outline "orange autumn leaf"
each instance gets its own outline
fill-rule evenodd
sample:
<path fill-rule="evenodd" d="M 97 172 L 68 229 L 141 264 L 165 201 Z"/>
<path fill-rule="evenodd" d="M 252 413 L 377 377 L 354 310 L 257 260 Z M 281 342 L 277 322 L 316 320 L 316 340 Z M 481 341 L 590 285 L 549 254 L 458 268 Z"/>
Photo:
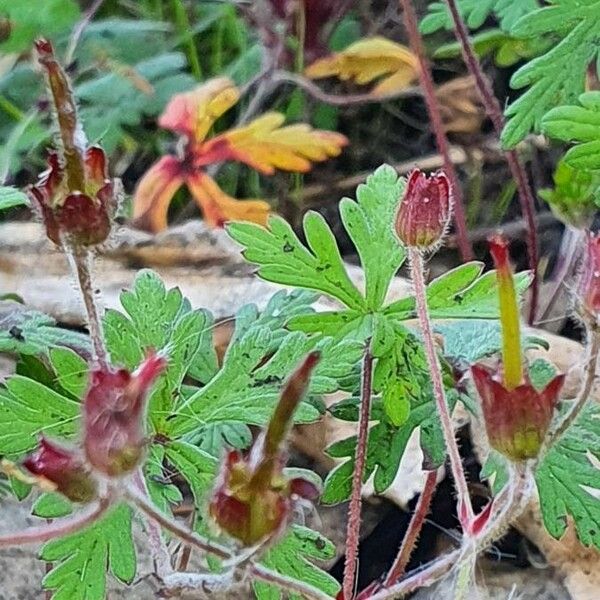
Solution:
<path fill-rule="evenodd" d="M 285 117 L 280 113 L 268 112 L 244 126 L 232 129 L 212 138 L 206 138 L 215 121 L 239 101 L 239 91 L 228 78 L 216 78 L 189 92 L 175 95 L 167 105 L 159 120 L 159 125 L 182 136 L 179 154 L 163 157 L 149 169 L 139 182 L 134 197 L 134 220 L 138 226 L 154 231 L 166 228 L 169 205 L 177 189 L 185 184 L 203 213 L 205 221 L 212 226 L 221 226 L 229 220 L 247 220 L 262 224 L 266 223 L 270 206 L 263 200 L 237 200 L 226 194 L 204 170 L 208 165 L 225 161 L 236 161 L 244 163 L 266 175 L 273 175 L 277 169 L 295 172 L 308 172 L 314 162 L 319 162 L 338 155 L 347 143 L 345 136 L 334 132 L 315 130 L 305 123 L 284 126 Z"/>
<path fill-rule="evenodd" d="M 237 200 L 224 192 L 213 179 L 204 173 L 200 172 L 190 177 L 187 182 L 189 188 L 195 201 L 204 214 L 205 221 L 211 226 L 215 227 L 224 225 L 223 216 L 227 215 L 227 220 L 241 220 L 250 221 L 262 225 L 266 225 L 270 209 L 269 205 L 266 201 L 251 199 Z"/>
<path fill-rule="evenodd" d="M 344 50 L 318 60 L 306 68 L 305 75 L 312 79 L 317 79 L 329 77 L 337 77 L 344 81 L 352 81 L 359 85 L 365 85 L 377 79 L 381 79 L 371 92 L 375 96 L 383 96 L 392 95 L 401 91 L 418 79 L 418 63 L 417 59 L 408 48 L 385 38 L 377 36 L 357 41 Z"/>
<path fill-rule="evenodd" d="M 210 80 L 204 84 L 188 92 L 177 94 L 170 100 L 158 121 L 160 127 L 189 136 L 198 144 L 202 142 L 215 121 L 238 102 L 240 96 L 239 91 L 229 78 L 221 77 Z"/>
<path fill-rule="evenodd" d="M 286 118 L 282 113 L 269 112 L 256 119 L 244 127 L 233 129 L 204 144 L 208 153 L 214 147 L 223 147 L 222 151 L 228 158 L 242 162 L 267 175 L 272 175 L 276 169 L 297 172 L 306 172 L 310 170 L 312 162 L 319 162 L 339 155 L 342 147 L 348 143 L 346 137 L 335 132 L 315 130 L 305 123 L 282 126 Z"/>

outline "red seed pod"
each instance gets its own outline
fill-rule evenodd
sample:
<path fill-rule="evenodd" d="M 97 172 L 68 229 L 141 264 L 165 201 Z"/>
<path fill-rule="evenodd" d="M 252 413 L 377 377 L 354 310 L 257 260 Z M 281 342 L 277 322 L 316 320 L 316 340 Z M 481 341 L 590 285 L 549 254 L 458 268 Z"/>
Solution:
<path fill-rule="evenodd" d="M 87 460 L 97 470 L 111 477 L 120 476 L 135 469 L 143 457 L 145 445 L 144 415 L 147 398 L 153 383 L 166 367 L 166 359 L 152 352 L 133 374 L 124 369 L 100 368 L 92 372 L 90 384 L 83 402 L 84 424 L 84 447 Z"/>
<path fill-rule="evenodd" d="M 407 181 L 404 194 L 396 215 L 395 230 L 398 237 L 406 246 L 416 248 L 423 251 L 428 251 L 434 249 L 444 236 L 451 217 L 452 203 L 450 183 L 446 175 L 441 170 L 429 176 L 415 168 L 410 174 Z"/>
<path fill-rule="evenodd" d="M 600 235 L 589 235 L 587 238 L 585 252 L 582 261 L 582 267 L 578 289 L 578 298 L 580 307 L 583 312 L 596 318 L 600 312 Z"/>
<path fill-rule="evenodd" d="M 34 475 L 45 478 L 56 486 L 56 490 L 73 502 L 84 503 L 90 502 L 97 497 L 97 483 L 80 458 L 72 451 L 62 447 L 42 436 L 35 452 L 24 459 L 23 466 Z"/>
<path fill-rule="evenodd" d="M 247 457 L 235 450 L 227 454 L 221 468 L 221 472 L 209 505 L 209 511 L 218 527 L 246 546 L 251 546 L 277 537 L 285 528 L 297 497 L 313 500 L 318 497 L 319 491 L 312 482 L 299 478 L 288 479 L 283 472 L 285 461 L 285 450 L 283 446 L 293 415 L 307 388 L 310 375 L 318 360 L 318 353 L 311 353 L 289 379 L 283 391 L 267 430 L 258 437 Z"/>
<path fill-rule="evenodd" d="M 474 382 L 480 398 L 488 439 L 491 446 L 511 460 L 516 462 L 537 457 L 550 426 L 555 409 L 559 400 L 564 378 L 563 374 L 556 375 L 542 391 L 538 391 L 525 374 L 523 383 L 511 389 L 506 388 L 502 379 L 502 373 L 497 369 L 492 369 L 480 364 L 474 364 L 471 369 Z"/>

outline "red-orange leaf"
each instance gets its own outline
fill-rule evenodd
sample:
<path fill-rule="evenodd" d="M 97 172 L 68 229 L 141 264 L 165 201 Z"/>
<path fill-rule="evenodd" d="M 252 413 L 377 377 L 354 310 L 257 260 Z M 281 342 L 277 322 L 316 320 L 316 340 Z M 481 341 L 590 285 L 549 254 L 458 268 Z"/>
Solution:
<path fill-rule="evenodd" d="M 158 122 L 161 127 L 188 136 L 196 145 L 201 143 L 216 120 L 239 101 L 239 91 L 230 79 L 222 77 L 210 80 L 204 84 L 188 92 L 177 94 L 170 100 Z"/>
<path fill-rule="evenodd" d="M 233 129 L 204 144 L 202 150 L 208 154 L 216 153 L 218 148 L 222 159 L 231 159 L 243 162 L 264 174 L 271 175 L 278 169 L 295 172 L 306 172 L 310 170 L 312 162 L 319 162 L 339 155 L 343 146 L 348 143 L 346 137 L 335 132 L 316 130 L 304 123 L 282 126 L 285 120 L 285 115 L 275 112 L 269 112 L 259 117 L 244 127 Z"/>
<path fill-rule="evenodd" d="M 139 182 L 135 193 L 133 205 L 133 219 L 139 227 L 155 232 L 163 230 L 167 227 L 167 215 L 169 206 L 174 194 L 183 183 L 184 179 L 180 163 L 176 157 L 170 156 L 164 156 L 147 171 Z"/>
<path fill-rule="evenodd" d="M 270 208 L 267 202 L 260 200 L 236 200 L 221 190 L 214 180 L 202 171 L 188 177 L 187 184 L 196 202 L 200 208 L 208 225 L 220 227 L 228 221 L 236 220 L 249 221 L 262 225 L 266 225 Z"/>
<path fill-rule="evenodd" d="M 228 160 L 243 162 L 264 174 L 271 175 L 278 169 L 295 172 L 307 172 L 314 162 L 323 161 L 340 153 L 347 140 L 344 136 L 334 132 L 315 130 L 305 123 L 284 126 L 284 115 L 273 112 L 266 113 L 248 124 L 228 131 L 209 140 L 205 139 L 215 121 L 239 100 L 239 91 L 228 78 L 218 78 L 209 81 L 192 91 L 176 95 L 169 102 L 159 120 L 159 125 L 183 136 L 176 155 L 164 157 L 151 167 L 138 184 L 134 199 L 134 218 L 138 226 L 154 231 L 166 228 L 169 205 L 175 192 L 184 183 L 188 186 L 207 223 L 215 227 L 231 220 L 247 220 L 262 224 L 266 223 L 269 210 L 268 204 L 261 200 L 237 200 L 224 193 L 204 170 L 205 166 Z"/>

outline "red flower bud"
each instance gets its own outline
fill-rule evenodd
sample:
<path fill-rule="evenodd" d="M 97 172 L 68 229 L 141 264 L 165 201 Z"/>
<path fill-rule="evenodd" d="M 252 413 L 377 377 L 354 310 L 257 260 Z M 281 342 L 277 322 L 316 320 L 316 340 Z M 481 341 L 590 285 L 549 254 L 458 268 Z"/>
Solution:
<path fill-rule="evenodd" d="M 395 230 L 402 243 L 409 247 L 414 247 L 424 251 L 432 250 L 442 239 L 448 226 L 451 215 L 451 192 L 449 180 L 443 172 L 439 171 L 428 177 L 418 169 L 414 169 L 409 175 L 404 194 L 396 215 Z"/>
<path fill-rule="evenodd" d="M 42 436 L 37 450 L 23 460 L 23 466 L 34 475 L 44 478 L 56 486 L 56 490 L 72 501 L 84 503 L 89 502 L 97 497 L 97 484 L 83 462 L 74 452 L 62 447 Z"/>
<path fill-rule="evenodd" d="M 285 454 L 282 448 L 295 409 L 305 393 L 311 372 L 318 360 L 318 353 L 312 353 L 289 379 L 283 391 L 268 428 L 257 438 L 246 458 L 237 451 L 231 451 L 226 455 L 217 484 L 209 505 L 210 514 L 220 528 L 246 546 L 251 546 L 263 541 L 275 538 L 285 527 L 293 508 L 296 495 L 313 501 L 320 493 L 311 482 L 299 478 L 289 479 L 284 475 Z"/>
<path fill-rule="evenodd" d="M 49 168 L 40 177 L 37 185 L 30 189 L 30 194 L 44 222 L 49 239 L 60 246 L 63 240 L 75 246 L 91 246 L 104 242 L 110 234 L 112 218 L 117 204 L 116 182 L 108 178 L 106 156 L 101 148 L 93 146 L 87 147 L 81 124 L 78 120 L 76 106 L 68 76 L 55 58 L 52 46 L 47 40 L 37 40 L 36 45 L 39 62 L 46 74 L 48 85 L 54 104 L 54 111 L 59 130 L 60 143 L 56 152 L 49 153 Z"/>
<path fill-rule="evenodd" d="M 116 370 L 108 368 L 100 368 L 92 372 L 90 384 L 83 403 L 84 421 L 84 447 L 87 460 L 95 469 L 109 476 L 118 476 L 132 471 L 139 463 L 143 455 L 145 443 L 144 412 L 148 394 L 153 383 L 166 366 L 166 358 L 151 353 L 133 374 L 124 369 Z"/>
<path fill-rule="evenodd" d="M 525 375 L 523 383 L 511 389 L 506 388 L 498 371 L 477 363 L 471 369 L 475 385 L 481 399 L 483 415 L 490 446 L 515 462 L 533 458 L 537 456 L 550 426 L 564 380 L 563 374 L 555 376 L 542 391 L 538 391 Z"/>
<path fill-rule="evenodd" d="M 586 241 L 586 245 L 585 252 L 582 263 L 582 268 L 578 290 L 578 296 L 581 309 L 585 312 L 596 317 L 600 312 L 600 235 L 595 236 L 589 235 Z"/>

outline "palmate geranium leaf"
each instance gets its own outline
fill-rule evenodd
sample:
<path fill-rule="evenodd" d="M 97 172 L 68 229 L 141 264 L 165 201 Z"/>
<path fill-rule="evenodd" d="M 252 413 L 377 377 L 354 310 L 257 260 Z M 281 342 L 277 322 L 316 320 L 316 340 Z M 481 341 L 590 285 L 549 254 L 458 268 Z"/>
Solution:
<path fill-rule="evenodd" d="M 43 560 L 54 563 L 52 570 L 43 578 L 43 587 L 53 591 L 52 597 L 56 600 L 103 600 L 107 597 L 106 588 L 107 569 L 118 581 L 128 584 L 132 582 L 136 573 L 136 557 L 132 534 L 132 510 L 123 504 L 111 510 L 108 514 L 89 527 L 70 535 L 47 543 L 43 548 L 40 555 Z M 37 515 L 42 516 L 56 516 L 54 511 L 43 512 L 43 507 L 38 505 Z"/>
<path fill-rule="evenodd" d="M 207 311 L 193 310 L 178 288 L 167 290 L 157 274 L 148 270 L 142 270 L 137 274 L 132 290 L 121 293 L 121 302 L 127 314 L 114 310 L 108 310 L 104 318 L 104 325 L 107 347 L 113 363 L 132 369 L 141 363 L 146 352 L 152 349 L 166 352 L 169 360 L 167 369 L 156 386 L 150 400 L 150 415 L 155 431 L 162 432 L 166 429 L 165 420 L 177 402 L 184 377 L 192 368 L 201 369 L 203 364 L 198 353 L 212 343 L 213 318 Z"/>
<path fill-rule="evenodd" d="M 350 372 L 359 359 L 362 350 L 360 344 L 348 340 L 335 341 L 330 338 L 310 337 L 300 332 L 289 333 L 283 339 L 269 328 L 259 324 L 251 327 L 240 336 L 234 337 L 226 353 L 221 369 L 209 383 L 185 400 L 168 420 L 167 436 L 179 437 L 214 422 L 238 422 L 246 424 L 264 425 L 269 419 L 283 382 L 287 376 L 306 354 L 315 349 L 321 351 L 321 359 L 311 379 L 310 393 L 321 394 L 335 391 L 338 387 L 337 380 Z M 303 402 L 294 416 L 298 422 L 308 422 L 318 419 L 319 413 L 311 404 Z"/>
<path fill-rule="evenodd" d="M 598 59 L 599 54 L 597 38 L 600 27 L 600 0 L 551 0 L 548 5 L 532 12 L 517 21 L 511 31 L 514 36 L 525 38 L 533 38 L 541 36 L 553 36 L 559 40 L 542 55 L 525 64 L 512 76 L 511 83 L 512 88 L 529 88 L 505 110 L 508 121 L 502 135 L 502 142 L 505 147 L 513 147 L 531 131 L 539 132 L 544 115 L 558 105 L 574 103 L 579 95 L 585 91 L 586 72 L 589 65 Z"/>
<path fill-rule="evenodd" d="M 573 519 L 578 538 L 585 545 L 600 548 L 600 502 L 597 497 L 600 492 L 600 470 L 597 463 L 600 458 L 600 409 L 593 403 L 587 407 L 559 441 L 548 452 L 536 471 L 535 477 L 539 494 L 542 516 L 545 528 L 555 539 L 560 539 L 567 529 L 569 517 Z"/>
<path fill-rule="evenodd" d="M 335 597 L 340 588 L 339 583 L 330 575 L 313 564 L 311 560 L 327 560 L 335 557 L 335 545 L 319 533 L 308 528 L 297 525 L 292 525 L 286 536 L 263 556 L 261 563 L 270 568 L 282 574 L 304 582 L 313 586 L 331 597 Z M 253 587 L 258 600 L 279 600 L 283 597 L 280 589 L 261 582 L 254 582 Z M 300 595 L 290 594 L 290 600 L 301 600 Z"/>
<path fill-rule="evenodd" d="M 340 211 L 345 228 L 356 246 L 366 275 L 366 298 L 362 296 L 347 273 L 333 233 L 320 214 L 308 212 L 304 220 L 304 231 L 308 246 L 303 245 L 288 224 L 280 218 L 274 217 L 270 220 L 268 229 L 253 224 L 235 223 L 229 225 L 228 231 L 235 240 L 244 246 L 244 256 L 248 261 L 259 265 L 259 275 L 263 278 L 278 283 L 316 290 L 338 300 L 349 309 L 364 312 L 380 308 L 391 280 L 404 260 L 405 252 L 393 233 L 393 216 L 404 189 L 404 180 L 400 179 L 392 167 L 385 165 L 376 170 L 357 191 L 357 202 L 345 198 L 340 205 Z"/>
<path fill-rule="evenodd" d="M 291 329 L 337 337 L 348 336 L 358 340 L 373 338 L 383 339 L 389 327 L 386 321 L 396 322 L 417 317 L 414 298 L 407 297 L 385 307 L 385 298 L 392 279 L 404 261 L 406 253 L 393 231 L 394 216 L 403 193 L 404 183 L 391 166 L 383 165 L 357 189 L 357 202 L 346 198 L 339 204 L 343 223 L 358 252 L 365 274 L 365 295 L 361 295 L 348 276 L 332 233 L 321 216 L 311 213 L 306 218 L 304 228 L 308 246 L 302 244 L 289 225 L 280 219 L 272 220 L 268 229 L 250 223 L 232 223 L 228 229 L 230 235 L 244 247 L 243 254 L 248 261 L 258 265 L 258 274 L 265 279 L 278 283 L 316 290 L 341 302 L 345 308 L 340 310 L 290 316 L 286 325 Z M 481 276 L 482 263 L 472 262 L 450 271 L 429 284 L 428 299 L 433 318 L 499 318 L 494 272 Z M 519 293 L 529 285 L 529 276 L 522 274 L 518 278 Z"/>
<path fill-rule="evenodd" d="M 577 144 L 567 152 L 563 159 L 566 164 L 575 169 L 586 170 L 600 170 L 600 91 L 590 91 L 579 96 L 579 105 L 560 106 L 552 109 L 543 117 L 541 128 L 546 135 L 558 139 L 570 142 L 577 142 Z M 594 192 L 598 203 L 598 186 L 596 185 Z"/>

